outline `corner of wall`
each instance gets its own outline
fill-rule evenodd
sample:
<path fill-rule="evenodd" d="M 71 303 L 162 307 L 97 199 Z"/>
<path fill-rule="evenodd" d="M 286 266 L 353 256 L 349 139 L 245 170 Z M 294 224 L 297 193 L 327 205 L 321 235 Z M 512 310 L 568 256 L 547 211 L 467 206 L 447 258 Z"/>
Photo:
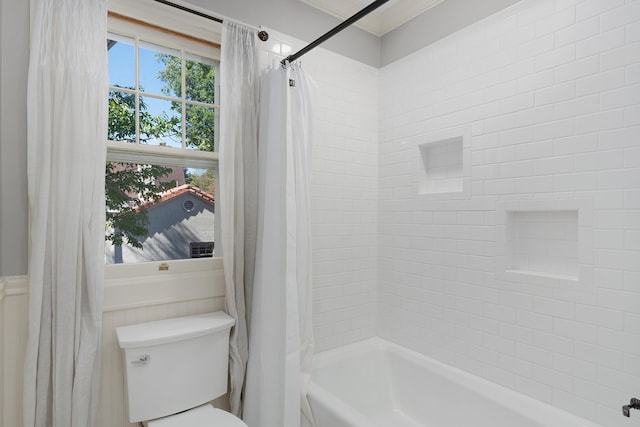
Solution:
<path fill-rule="evenodd" d="M 486 0 L 482 1 L 450 0 L 439 4 L 425 13 L 416 17 L 402 26 L 384 35 L 381 39 L 380 67 L 383 67 L 466 27 L 516 3 L 521 0 Z"/>

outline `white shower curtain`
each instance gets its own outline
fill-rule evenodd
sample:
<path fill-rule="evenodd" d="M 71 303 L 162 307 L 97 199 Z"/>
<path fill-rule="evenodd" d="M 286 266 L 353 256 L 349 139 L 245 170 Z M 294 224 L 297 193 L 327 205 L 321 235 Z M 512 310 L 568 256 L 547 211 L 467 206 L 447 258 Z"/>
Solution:
<path fill-rule="evenodd" d="M 94 427 L 99 394 L 99 366 L 104 270 L 104 234 L 105 220 L 104 195 L 105 141 L 107 130 L 106 0 L 39 0 L 31 2 L 31 30 L 27 104 L 28 108 L 28 163 L 27 167 L 30 226 L 29 259 L 29 335 L 25 360 L 23 414 L 25 427 Z"/>
<path fill-rule="evenodd" d="M 309 189 L 312 134 L 311 93 L 314 84 L 296 63 L 285 68 L 278 64 L 263 73 L 261 85 L 259 145 L 259 192 L 258 227 L 253 299 L 249 335 L 249 350 L 244 407 L 244 419 L 250 427 L 299 427 L 301 422 L 301 416 L 311 422 L 311 416 L 305 396 L 308 383 L 313 346 L 311 310 L 311 261 Z"/>
<path fill-rule="evenodd" d="M 220 118 L 220 192 L 222 243 L 226 288 L 225 308 L 236 321 L 230 337 L 230 404 L 233 414 L 241 415 L 241 395 L 244 383 L 248 353 L 247 320 L 250 309 L 251 288 L 253 283 L 257 214 L 257 145 L 259 84 L 257 38 L 256 31 L 225 19 L 222 35 L 221 70 L 221 101 L 224 106 Z"/>

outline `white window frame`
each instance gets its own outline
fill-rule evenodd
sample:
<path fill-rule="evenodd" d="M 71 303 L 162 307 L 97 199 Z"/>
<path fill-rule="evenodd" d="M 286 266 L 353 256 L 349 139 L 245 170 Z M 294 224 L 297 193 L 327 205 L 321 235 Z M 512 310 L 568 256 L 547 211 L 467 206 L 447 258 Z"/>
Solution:
<path fill-rule="evenodd" d="M 203 258 L 105 265 L 105 311 L 224 295 L 224 281 L 221 258 Z M 220 49 L 197 42 L 193 38 L 219 44 L 221 39 L 221 24 L 161 4 L 152 0 L 109 0 L 108 32 L 191 53 L 220 61 Z M 218 153 L 141 144 L 107 141 L 107 161 L 150 163 L 167 166 L 180 166 L 198 168 L 218 168 Z M 219 215 L 215 215 L 214 230 L 220 230 Z M 141 25 L 134 21 L 143 21 L 151 26 Z M 160 27 L 170 30 L 165 32 L 152 27 Z M 113 15 L 130 17 L 130 21 Z M 190 36 L 184 39 L 174 33 Z M 177 285 L 180 290 L 177 294 Z"/>

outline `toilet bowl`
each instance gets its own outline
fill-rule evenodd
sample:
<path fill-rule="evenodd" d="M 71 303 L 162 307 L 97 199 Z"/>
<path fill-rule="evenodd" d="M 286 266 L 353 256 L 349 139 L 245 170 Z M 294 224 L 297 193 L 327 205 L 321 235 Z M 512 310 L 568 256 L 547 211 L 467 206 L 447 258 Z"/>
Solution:
<path fill-rule="evenodd" d="M 140 423 L 148 427 L 247 427 L 245 423 L 230 413 L 213 407 L 210 402 L 227 393 L 229 354 L 229 332 L 235 321 L 223 311 L 120 327 L 116 329 L 118 342 L 123 352 L 123 360 L 129 422 Z"/>

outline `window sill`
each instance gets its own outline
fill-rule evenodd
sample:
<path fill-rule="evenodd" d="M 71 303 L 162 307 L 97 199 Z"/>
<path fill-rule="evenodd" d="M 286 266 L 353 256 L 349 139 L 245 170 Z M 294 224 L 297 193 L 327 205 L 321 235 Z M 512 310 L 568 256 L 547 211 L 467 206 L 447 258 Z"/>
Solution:
<path fill-rule="evenodd" d="M 156 262 L 133 264 L 109 265 L 105 266 L 105 283 L 103 309 L 104 312 L 154 305 L 166 304 L 208 298 L 221 297 L 225 296 L 225 284 L 222 258 L 210 258 L 206 259 L 166 261 L 170 269 L 163 271 L 159 270 L 160 262 Z"/>

